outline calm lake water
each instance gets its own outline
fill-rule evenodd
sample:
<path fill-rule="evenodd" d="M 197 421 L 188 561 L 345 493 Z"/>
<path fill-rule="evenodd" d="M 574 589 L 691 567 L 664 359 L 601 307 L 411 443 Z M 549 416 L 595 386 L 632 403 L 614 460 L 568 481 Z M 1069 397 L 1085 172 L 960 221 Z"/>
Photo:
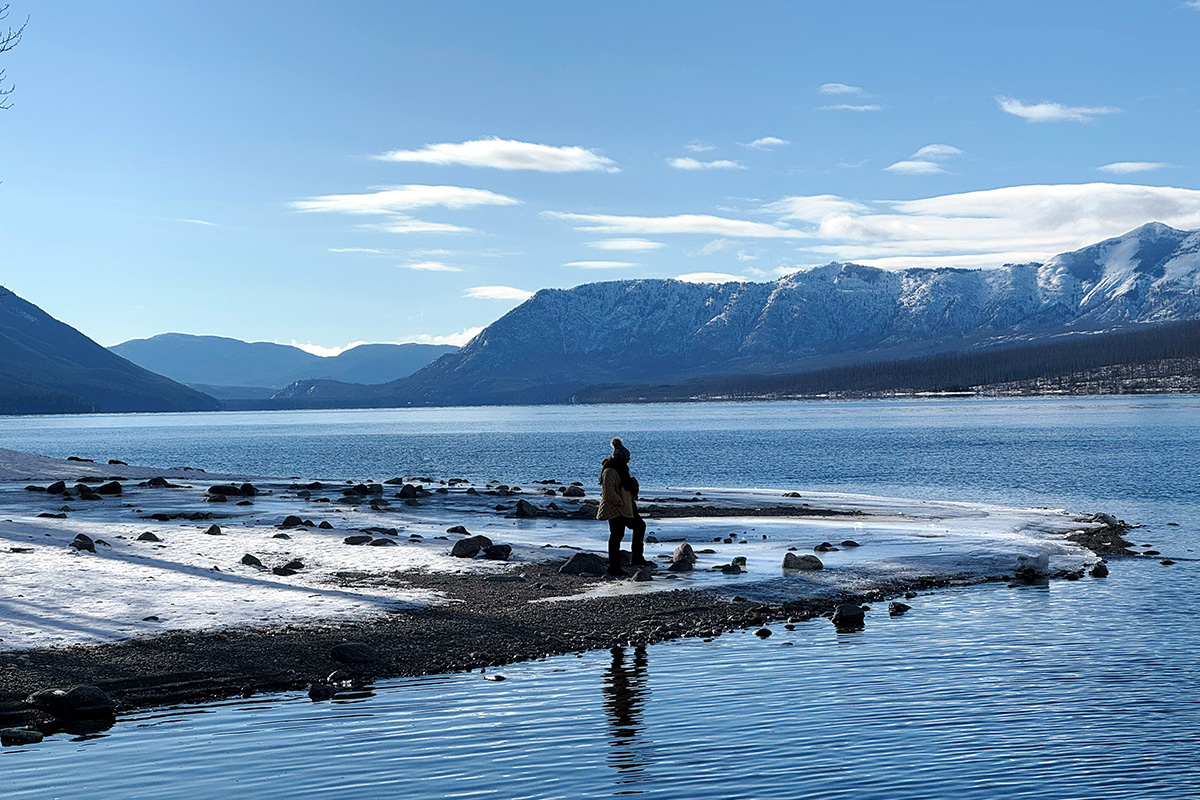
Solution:
<path fill-rule="evenodd" d="M 352 798 L 421 797 L 567 798 L 641 794 L 656 798 L 1200 798 L 1200 652 L 1196 513 L 1200 505 L 1200 397 L 1179 397 L 897 401 L 0 418 L 0 446 L 36 452 L 225 471 L 324 478 L 427 474 L 433 477 L 592 480 L 612 434 L 624 436 L 645 485 L 787 488 L 1103 510 L 1146 525 L 1132 536 L 1178 561 L 1168 568 L 1151 559 L 1115 562 L 1111 578 L 1014 589 L 991 586 L 921 595 L 898 620 L 873 611 L 863 633 L 839 634 L 819 619 L 762 641 L 747 633 L 561 658 L 504 668 L 505 683 L 459 674 L 380 684 L 373 696 L 317 705 L 297 694 L 131 715 L 102 737 L 79 741 L 61 734 L 39 745 L 0 752 L 3 796 L 18 798 Z"/>

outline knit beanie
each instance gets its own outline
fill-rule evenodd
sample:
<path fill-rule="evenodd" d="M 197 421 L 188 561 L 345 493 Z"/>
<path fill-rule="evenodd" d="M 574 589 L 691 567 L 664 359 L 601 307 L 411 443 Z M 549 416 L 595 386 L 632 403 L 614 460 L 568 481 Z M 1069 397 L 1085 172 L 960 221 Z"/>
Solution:
<path fill-rule="evenodd" d="M 623 445 L 622 440 L 618 437 L 614 437 L 611 441 L 613 452 L 612 457 L 619 460 L 628 461 L 631 457 L 630 451 Z"/>

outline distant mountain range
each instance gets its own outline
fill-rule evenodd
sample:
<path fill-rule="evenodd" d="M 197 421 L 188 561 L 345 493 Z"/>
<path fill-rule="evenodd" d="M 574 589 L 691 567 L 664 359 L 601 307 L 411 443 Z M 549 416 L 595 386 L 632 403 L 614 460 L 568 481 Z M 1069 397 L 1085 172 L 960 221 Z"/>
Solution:
<path fill-rule="evenodd" d="M 683 384 L 704 376 L 751 374 L 798 374 L 848 365 L 1019 346 L 1067 331 L 1112 332 L 1135 326 L 1200 318 L 1200 235 L 1153 222 L 1124 235 L 1039 263 L 1008 265 L 992 270 L 940 269 L 887 270 L 838 262 L 766 283 L 691 284 L 672 280 L 635 280 L 587 284 L 569 290 L 545 289 L 494 323 L 458 351 L 435 361 L 408 378 L 376 386 L 349 387 L 328 382 L 295 384 L 278 397 L 311 404 L 368 405 L 440 405 L 538 402 L 553 403 L 598 396 L 595 387 Z"/>
<path fill-rule="evenodd" d="M 172 333 L 165 333 L 146 339 L 132 340 L 110 347 L 113 352 L 143 367 L 222 399 L 267 399 L 280 389 L 298 381 L 311 380 L 334 381 L 355 384 L 381 384 L 411 375 L 438 357 L 456 350 L 453 346 L 414 344 L 363 344 L 332 357 L 319 357 L 293 346 L 262 342 L 250 343 L 230 338 Z"/>
<path fill-rule="evenodd" d="M 215 399 L 136 365 L 114 354 L 75 329 L 55 319 L 36 306 L 0 287 L 0 414 L 153 411 L 188 411 L 215 410 L 220 406 Z"/>

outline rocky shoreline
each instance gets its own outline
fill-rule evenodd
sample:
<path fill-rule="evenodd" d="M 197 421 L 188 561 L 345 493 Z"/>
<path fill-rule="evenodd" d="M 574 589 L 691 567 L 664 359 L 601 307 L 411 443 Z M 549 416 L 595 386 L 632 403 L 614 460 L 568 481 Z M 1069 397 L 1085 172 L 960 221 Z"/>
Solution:
<path fill-rule="evenodd" d="M 691 589 L 597 598 L 541 601 L 580 592 L 607 579 L 559 574 L 560 562 L 531 565 L 512 577 L 422 573 L 402 575 L 404 581 L 446 594 L 449 604 L 396 610 L 384 616 L 361 620 L 169 633 L 108 644 L 38 649 L 0 654 L 0 728 L 26 726 L 47 735 L 56 731 L 83 732 L 112 724 L 112 715 L 59 716 L 26 702 L 37 691 L 83 685 L 99 687 L 116 701 L 118 711 L 174 704 L 215 700 L 264 692 L 311 689 L 316 701 L 368 686 L 374 680 L 462 671 L 486 671 L 512 663 L 623 645 L 647 644 L 684 637 L 713 638 L 729 631 L 784 621 L 790 624 L 832 617 L 839 605 L 875 602 L 951 584 L 937 580 L 773 605 Z M 357 643 L 358 660 L 339 658 L 338 645 Z"/>

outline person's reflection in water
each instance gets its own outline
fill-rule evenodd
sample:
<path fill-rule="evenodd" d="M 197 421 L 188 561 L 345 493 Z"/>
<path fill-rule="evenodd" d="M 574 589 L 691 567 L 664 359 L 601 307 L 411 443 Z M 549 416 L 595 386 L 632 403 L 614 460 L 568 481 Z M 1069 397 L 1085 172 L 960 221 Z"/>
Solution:
<path fill-rule="evenodd" d="M 605 710 L 608 716 L 610 743 L 608 761 L 619 773 L 615 784 L 623 786 L 639 783 L 649 760 L 642 751 L 642 712 L 649 693 L 646 683 L 647 653 L 644 645 L 633 649 L 631 662 L 627 661 L 626 648 L 612 647 L 612 664 L 606 675 L 603 687 Z M 640 789 L 628 788 L 615 794 L 641 794 Z"/>

